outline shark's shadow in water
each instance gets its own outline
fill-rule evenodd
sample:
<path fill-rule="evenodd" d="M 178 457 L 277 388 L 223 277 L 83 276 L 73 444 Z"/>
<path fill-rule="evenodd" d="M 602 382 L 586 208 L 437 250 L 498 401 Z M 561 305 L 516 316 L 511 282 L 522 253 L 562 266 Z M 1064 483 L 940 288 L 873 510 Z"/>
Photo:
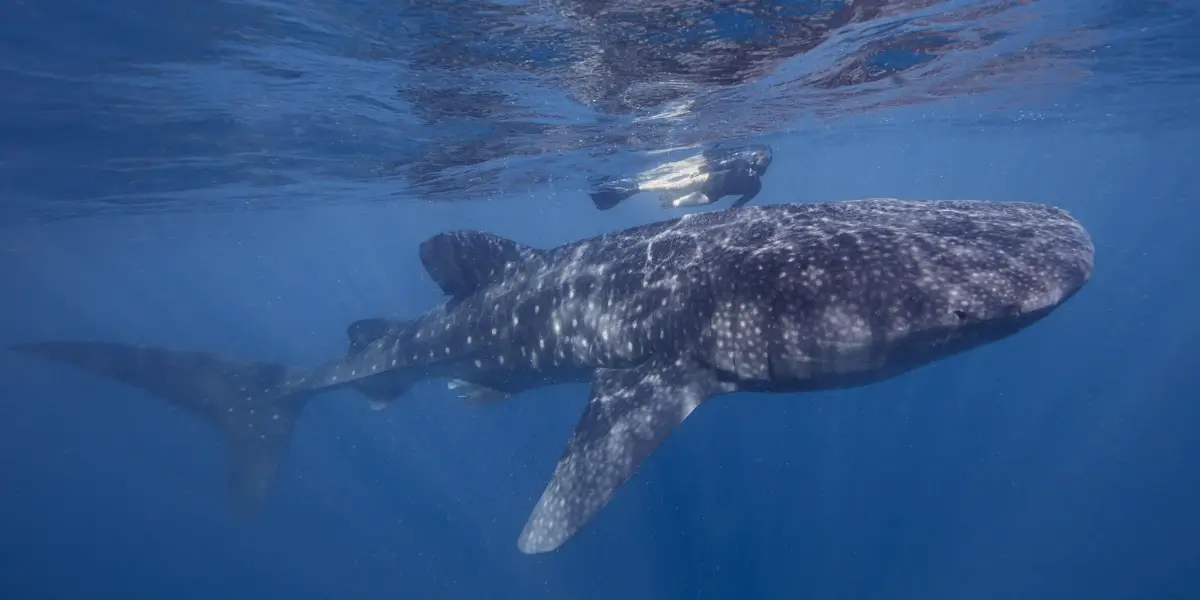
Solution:
<path fill-rule="evenodd" d="M 410 321 L 366 319 L 349 326 L 349 353 L 314 368 L 294 368 L 185 351 L 86 341 L 53 341 L 17 344 L 12 349 L 100 374 L 157 395 L 216 426 L 230 443 L 229 490 L 239 513 L 249 516 L 260 510 L 301 411 L 314 394 L 339 387 L 356 388 L 378 409 L 424 378 L 448 378 L 464 395 L 481 402 L 495 402 L 527 390 L 559 383 L 591 381 L 589 402 L 517 544 L 521 552 L 540 553 L 560 547 L 597 514 L 646 457 L 708 397 L 738 391 L 787 393 L 867 385 L 1014 334 L 1051 313 L 1087 283 L 1093 267 L 1093 246 L 1087 231 L 1064 210 L 1042 204 L 971 201 L 909 201 L 875 198 L 839 202 L 743 207 L 648 224 L 543 250 L 475 230 L 437 234 L 420 245 L 421 262 L 448 297 L 444 304 Z"/>

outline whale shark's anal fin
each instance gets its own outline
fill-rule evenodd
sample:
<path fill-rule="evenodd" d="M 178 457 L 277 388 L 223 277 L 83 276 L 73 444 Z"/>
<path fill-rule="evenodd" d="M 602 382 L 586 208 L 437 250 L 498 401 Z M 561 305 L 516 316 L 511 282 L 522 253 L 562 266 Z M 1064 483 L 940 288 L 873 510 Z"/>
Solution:
<path fill-rule="evenodd" d="M 453 379 L 447 383 L 447 388 L 455 392 L 469 404 L 482 407 L 500 403 L 511 397 L 511 393 L 485 384 L 458 379 Z"/>
<path fill-rule="evenodd" d="M 447 306 L 452 306 L 480 288 L 502 281 L 506 274 L 533 260 L 540 260 L 541 251 L 498 236 L 478 231 L 461 230 L 437 234 L 424 241 L 420 247 L 420 258 L 429 275 L 447 295 L 451 296 Z"/>
<path fill-rule="evenodd" d="M 243 518 L 252 517 L 260 510 L 294 430 L 295 424 L 306 403 L 306 394 L 300 391 L 291 392 L 283 388 L 295 372 L 281 365 L 235 360 L 206 353 L 98 342 L 55 341 L 11 345 L 10 349 L 54 362 L 72 365 L 84 371 L 110 378 L 164 399 L 178 408 L 199 417 L 222 432 L 229 446 L 228 485 L 233 508 Z"/>
<path fill-rule="evenodd" d="M 369 407 L 376 411 L 385 409 L 393 401 L 408 392 L 413 383 L 408 374 L 400 371 L 385 371 L 385 372 L 360 379 L 354 382 L 350 387 L 367 397 Z"/>
<path fill-rule="evenodd" d="M 609 502 L 618 487 L 629 479 L 644 459 L 668 437 L 702 401 L 713 395 L 733 391 L 730 385 L 719 381 L 713 371 L 691 360 L 670 361 L 652 360 L 632 369 L 599 369 L 595 372 L 588 404 L 544 492 L 526 524 L 518 542 L 519 550 L 528 554 L 552 551 L 572 537 Z"/>

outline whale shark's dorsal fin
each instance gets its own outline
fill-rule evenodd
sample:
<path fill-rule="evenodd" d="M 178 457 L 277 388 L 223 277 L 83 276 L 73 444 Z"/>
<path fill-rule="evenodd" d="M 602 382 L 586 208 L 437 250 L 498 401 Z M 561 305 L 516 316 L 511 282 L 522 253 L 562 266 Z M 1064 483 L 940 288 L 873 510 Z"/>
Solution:
<path fill-rule="evenodd" d="M 382 318 L 369 318 L 353 322 L 347 328 L 347 334 L 350 343 L 349 350 L 353 354 L 359 352 L 375 341 L 384 336 L 392 329 L 399 328 L 400 322 Z"/>
<path fill-rule="evenodd" d="M 703 401 L 713 395 L 735 391 L 733 385 L 719 381 L 715 372 L 700 363 L 685 359 L 675 361 L 659 358 L 630 369 L 596 369 L 588 404 L 538 504 L 527 522 L 518 542 L 519 550 L 528 554 L 547 552 L 555 549 L 572 537 L 609 502 L 618 487 L 630 478 L 641 463 Z"/>
<path fill-rule="evenodd" d="M 495 235 L 471 230 L 463 230 L 437 234 L 424 241 L 420 247 L 420 258 L 428 273 L 447 295 L 451 296 L 451 305 L 481 288 L 501 281 L 504 275 L 521 265 L 540 258 L 541 251 Z"/>

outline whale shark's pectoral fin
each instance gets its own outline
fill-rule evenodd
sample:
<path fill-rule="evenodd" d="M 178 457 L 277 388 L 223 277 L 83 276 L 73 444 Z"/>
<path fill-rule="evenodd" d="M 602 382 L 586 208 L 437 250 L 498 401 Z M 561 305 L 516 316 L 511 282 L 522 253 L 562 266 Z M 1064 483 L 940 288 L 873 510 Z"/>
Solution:
<path fill-rule="evenodd" d="M 594 375 L 589 402 L 540 500 L 526 524 L 518 542 L 519 549 L 527 554 L 547 552 L 556 549 L 574 535 L 608 503 L 618 487 L 631 477 L 642 461 L 705 399 L 715 394 L 733 391 L 732 387 L 719 381 L 713 371 L 691 360 L 670 361 L 653 360 L 631 369 L 598 369 Z"/>
<path fill-rule="evenodd" d="M 500 282 L 506 274 L 530 261 L 540 259 L 541 251 L 498 236 L 478 231 L 463 230 L 437 234 L 424 241 L 420 247 L 420 258 L 430 276 L 451 299 L 447 305 L 452 306 L 468 295 L 485 286 Z"/>
<path fill-rule="evenodd" d="M 688 193 L 667 192 L 660 195 L 660 201 L 663 206 L 669 208 L 676 208 L 688 206 L 698 206 L 711 204 L 712 200 L 702 192 L 697 191 Z"/>
<path fill-rule="evenodd" d="M 480 384 L 458 379 L 454 379 L 447 383 L 447 388 L 456 391 L 460 397 L 472 405 L 485 406 L 501 402 L 509 398 L 510 393 Z"/>
<path fill-rule="evenodd" d="M 240 517 L 250 519 L 260 510 L 294 430 L 296 422 L 306 404 L 308 390 L 289 385 L 303 376 L 301 372 L 280 365 L 227 358 L 207 353 L 99 342 L 53 341 L 10 345 L 11 350 L 74 366 L 84 371 L 107 377 L 152 394 L 191 414 L 199 417 L 222 432 L 229 447 L 227 479 L 233 507 Z"/>

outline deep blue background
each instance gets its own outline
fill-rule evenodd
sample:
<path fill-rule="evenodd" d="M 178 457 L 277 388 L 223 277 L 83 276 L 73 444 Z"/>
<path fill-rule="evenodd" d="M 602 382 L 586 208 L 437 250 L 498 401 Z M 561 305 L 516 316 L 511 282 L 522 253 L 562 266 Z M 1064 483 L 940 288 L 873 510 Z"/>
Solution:
<path fill-rule="evenodd" d="M 1200 552 L 1199 396 L 1199 241 L 1194 194 L 1200 179 L 1193 147 L 1197 131 L 1091 135 L 1086 127 L 930 132 L 926 135 L 872 134 L 868 144 L 852 135 L 813 152 L 808 142 L 779 145 L 764 202 L 805 201 L 872 195 L 1045 201 L 1068 208 L 1091 230 L 1097 248 L 1094 279 L 1051 318 L 1016 337 L 867 389 L 793 396 L 732 395 L 707 403 L 647 463 L 589 528 L 555 554 L 519 555 L 514 542 L 583 406 L 583 386 L 534 393 L 482 410 L 463 405 L 438 382 L 423 384 L 385 412 L 373 413 L 351 393 L 331 394 L 306 412 L 263 520 L 250 529 L 235 525 L 224 502 L 224 451 L 217 436 L 153 398 L 99 379 L 9 354 L 0 363 L 0 466 L 4 477 L 0 565 L 5 597 L 271 597 L 782 598 L 1193 598 Z M 414 251 L 422 237 L 450 227 L 476 227 L 543 246 L 662 216 L 651 201 L 600 214 L 571 195 L 528 200 L 520 212 L 507 203 L 319 209 L 235 215 L 133 217 L 7 228 L 3 233 L 3 339 L 91 338 L 209 350 L 295 364 L 312 364 L 344 349 L 344 324 L 367 315 L 415 315 L 438 298 Z"/>
<path fill-rule="evenodd" d="M 233 519 L 225 487 L 225 449 L 218 435 L 156 398 L 67 368 L 0 351 L 0 598 L 390 598 L 655 599 L 1200 599 L 1200 390 L 1200 176 L 1196 10 L 1183 1 L 1042 1 L 1012 18 L 1023 30 L 1002 49 L 1032 64 L 1043 50 L 1054 68 L 1000 79 L 1015 99 L 1002 111 L 959 86 L 937 86 L 939 102 L 804 125 L 783 122 L 765 137 L 776 149 L 760 202 L 816 202 L 867 196 L 1039 201 L 1067 208 L 1090 229 L 1096 246 L 1095 273 L 1088 287 L 1045 321 L 1012 338 L 868 388 L 801 395 L 731 395 L 710 401 L 667 441 L 581 534 L 553 554 L 525 557 L 515 542 L 584 406 L 585 385 L 545 390 L 482 409 L 464 405 L 440 381 L 421 384 L 382 413 L 348 391 L 328 394 L 306 410 L 261 520 L 249 527 Z M 393 99 L 409 32 L 367 0 L 286 3 L 27 0 L 0 4 L 0 344 L 51 339 L 92 339 L 193 349 L 307 366 L 345 351 L 345 325 L 363 317 L 417 315 L 441 299 L 416 256 L 421 239 L 449 228 L 478 228 L 541 247 L 668 217 L 648 195 L 599 213 L 578 187 L 556 180 L 486 202 L 413 203 L 396 182 L 354 179 L 380 164 L 423 157 L 458 131 L 419 129 L 406 114 L 364 110 L 368 100 Z M 729 111 L 730 123 L 768 103 L 768 92 L 843 46 L 789 64 Z M 349 60 L 367 38 L 399 40 L 392 61 Z M 564 103 L 565 94 L 545 99 L 545 112 L 587 123 L 590 112 Z M 549 152 L 526 160 L 556 168 L 579 157 Z M 1056 54 L 1030 41 L 1055 40 L 1075 53 Z M 1033 78 L 1060 86 L 1031 95 Z M 951 75 L 986 75 L 971 62 Z"/>

